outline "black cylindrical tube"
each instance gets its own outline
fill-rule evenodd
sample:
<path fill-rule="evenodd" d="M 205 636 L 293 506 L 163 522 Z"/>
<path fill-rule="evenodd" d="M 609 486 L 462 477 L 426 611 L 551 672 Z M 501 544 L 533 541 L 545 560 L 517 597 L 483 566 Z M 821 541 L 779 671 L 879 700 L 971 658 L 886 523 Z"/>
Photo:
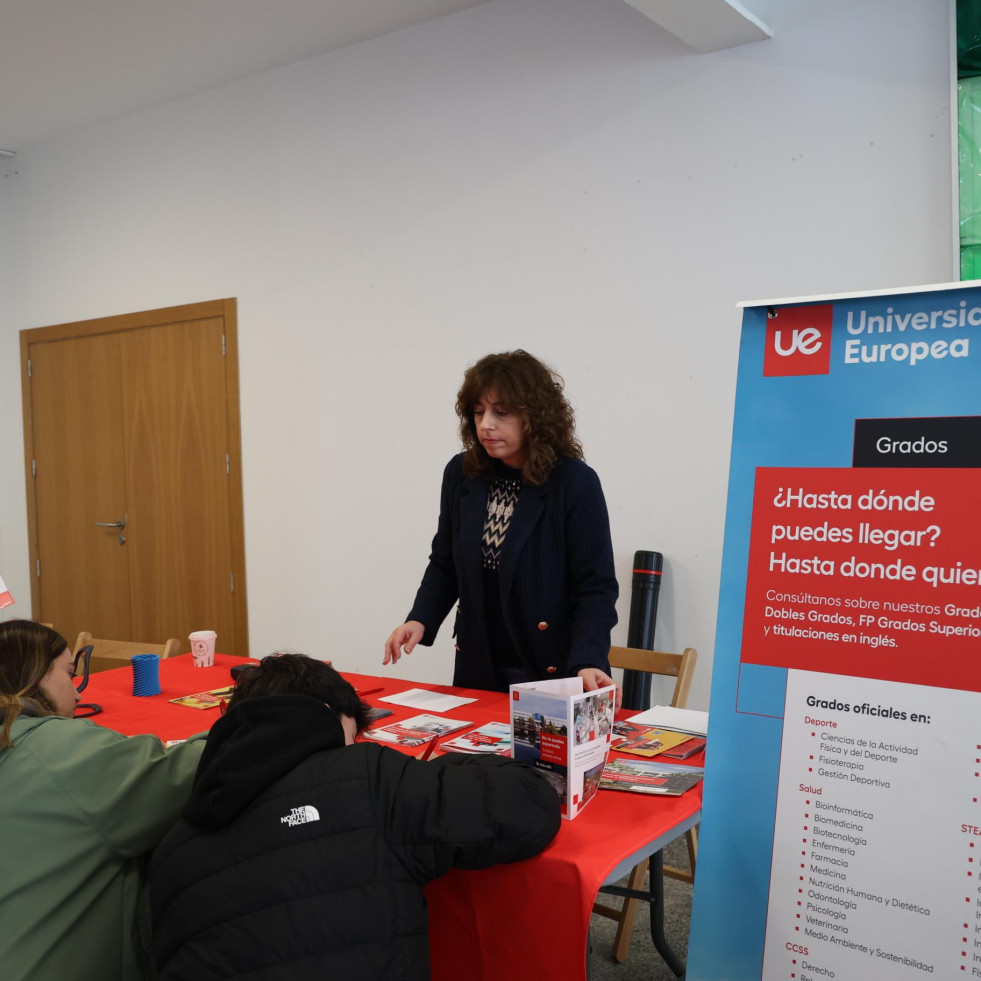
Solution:
<path fill-rule="evenodd" d="M 631 601 L 627 640 L 628 647 L 654 651 L 654 642 L 658 597 L 661 580 L 663 556 L 657 551 L 635 551 L 633 568 Z M 643 711 L 650 707 L 652 677 L 649 673 L 625 670 L 623 685 L 623 707 Z"/>

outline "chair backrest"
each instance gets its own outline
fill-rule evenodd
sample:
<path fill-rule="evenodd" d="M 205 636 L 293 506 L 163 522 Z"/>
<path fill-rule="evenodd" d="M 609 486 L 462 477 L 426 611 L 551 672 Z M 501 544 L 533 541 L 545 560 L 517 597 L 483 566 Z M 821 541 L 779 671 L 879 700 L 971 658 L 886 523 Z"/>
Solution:
<path fill-rule="evenodd" d="M 615 646 L 610 648 L 609 659 L 611 667 L 637 671 L 676 678 L 674 692 L 670 703 L 672 707 L 685 708 L 697 659 L 697 651 L 693 648 L 686 648 L 682 654 L 678 654 Z"/>
<path fill-rule="evenodd" d="M 181 642 L 176 638 L 168 639 L 165 643 L 159 644 L 101 639 L 94 639 L 89 632 L 83 631 L 78 636 L 74 649 L 74 653 L 87 644 L 91 644 L 93 648 L 90 664 L 90 673 L 128 665 L 132 656 L 143 653 L 157 653 L 162 659 L 171 657 L 181 653 Z"/>

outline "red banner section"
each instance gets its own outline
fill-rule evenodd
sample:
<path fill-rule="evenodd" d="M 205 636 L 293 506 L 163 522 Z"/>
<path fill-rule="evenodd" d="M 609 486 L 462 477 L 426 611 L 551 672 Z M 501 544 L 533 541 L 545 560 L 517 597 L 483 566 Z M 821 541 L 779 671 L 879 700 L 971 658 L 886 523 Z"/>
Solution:
<path fill-rule="evenodd" d="M 974 469 L 824 469 L 758 468 L 756 474 L 741 658 L 742 662 L 878 679 L 981 691 L 981 525 L 975 512 L 981 496 L 981 471 Z"/>
<path fill-rule="evenodd" d="M 832 303 L 812 306 L 782 307 L 774 318 L 767 320 L 763 375 L 767 377 L 782 376 L 794 376 L 829 373 L 833 315 L 834 308 Z"/>
<path fill-rule="evenodd" d="M 555 763 L 564 767 L 567 762 L 567 738 L 542 731 L 540 735 L 540 758 L 544 761 Z"/>

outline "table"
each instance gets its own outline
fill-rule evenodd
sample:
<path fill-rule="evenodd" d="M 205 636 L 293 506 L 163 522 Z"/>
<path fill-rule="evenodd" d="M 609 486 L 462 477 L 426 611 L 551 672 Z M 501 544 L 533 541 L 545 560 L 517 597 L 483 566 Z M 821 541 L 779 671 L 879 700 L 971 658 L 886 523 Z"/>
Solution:
<path fill-rule="evenodd" d="M 563 822 L 557 838 L 536 859 L 477 871 L 454 870 L 425 888 L 430 912 L 430 940 L 433 981 L 457 981 L 463 963 L 468 981 L 499 981 L 503 978 L 528 978 L 584 981 L 590 909 L 601 885 L 616 881 L 647 856 L 659 855 L 660 849 L 700 820 L 701 784 L 679 797 L 655 797 L 625 792 L 601 790 L 575 820 Z M 189 654 L 160 661 L 161 695 L 139 698 L 131 696 L 131 670 L 124 668 L 93 674 L 82 697 L 104 709 L 92 720 L 128 735 L 151 732 L 166 740 L 183 738 L 210 727 L 218 717 L 218 709 L 200 710 L 172 704 L 169 699 L 230 684 L 230 668 L 243 659 L 216 653 L 214 667 L 196 669 Z M 365 698 L 370 704 L 390 707 L 394 713 L 379 725 L 409 717 L 419 711 L 376 701 L 414 686 L 478 699 L 448 714 L 480 723 L 508 718 L 508 695 L 344 672 L 344 676 L 359 690 L 383 689 Z"/>

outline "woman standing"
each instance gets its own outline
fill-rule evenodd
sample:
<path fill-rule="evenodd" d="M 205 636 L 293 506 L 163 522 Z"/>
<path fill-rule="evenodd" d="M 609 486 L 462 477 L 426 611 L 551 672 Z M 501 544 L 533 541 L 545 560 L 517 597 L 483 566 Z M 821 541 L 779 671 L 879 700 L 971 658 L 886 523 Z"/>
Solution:
<path fill-rule="evenodd" d="M 384 663 L 395 663 L 418 644 L 431 645 L 444 618 L 458 600 L 454 633 L 456 639 L 455 686 L 504 691 L 511 683 L 579 675 L 588 691 L 611 684 L 608 655 L 618 593 L 606 505 L 598 477 L 582 460 L 582 447 L 575 435 L 573 410 L 563 394 L 561 377 L 525 351 L 518 350 L 484 357 L 466 372 L 456 403 L 464 452 L 451 460 L 444 470 L 439 520 L 428 565 L 407 620 L 386 641 Z"/>
<path fill-rule="evenodd" d="M 205 741 L 198 736 L 167 752 L 155 735 L 125 737 L 86 720 L 71 720 L 79 697 L 73 684 L 74 662 L 65 639 L 53 630 L 29 620 L 0 622 L 0 949 L 0 963 L 5 981 L 99 979 L 103 981 L 135 981 L 153 976 L 149 948 L 149 911 L 143 874 L 146 858 L 176 820 L 188 794 Z"/>

